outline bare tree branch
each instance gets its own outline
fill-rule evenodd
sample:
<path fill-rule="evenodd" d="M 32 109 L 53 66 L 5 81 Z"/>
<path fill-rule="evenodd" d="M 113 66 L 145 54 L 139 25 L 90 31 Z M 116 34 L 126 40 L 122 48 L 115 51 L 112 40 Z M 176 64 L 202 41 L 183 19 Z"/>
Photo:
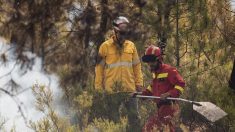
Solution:
<path fill-rule="evenodd" d="M 216 27 L 219 31 L 221 34 L 222 35 L 226 38 L 228 38 L 228 35 L 227 37 L 225 33 L 224 35 L 224 33 L 220 28 L 216 22 Z M 234 42 L 229 39 L 226 40 L 230 42 L 229 43 L 235 46 L 235 42 Z"/>
<path fill-rule="evenodd" d="M 2 88 L 0 88 L 0 91 L 4 92 L 6 95 L 10 96 L 13 101 L 14 101 L 18 108 L 18 112 L 20 112 L 21 116 L 22 116 L 25 123 L 27 126 L 28 122 L 27 124 L 28 121 L 23 111 L 21 105 L 24 103 L 20 102 L 20 100 L 18 98 L 8 91 Z"/>
<path fill-rule="evenodd" d="M 1 76 L 0 75 L 0 79 L 1 79 L 6 76 L 10 75 L 15 68 L 17 63 L 18 62 L 16 62 L 10 72 L 7 73 Z"/>
<path fill-rule="evenodd" d="M 204 70 L 196 72 L 197 73 L 193 73 L 184 77 L 185 78 L 187 78 L 193 75 L 197 74 L 201 74 L 208 71 L 212 70 L 224 65 L 223 63 L 222 65 L 218 65 L 209 69 Z"/>
<path fill-rule="evenodd" d="M 228 11 L 232 13 L 235 13 L 235 11 L 231 10 L 227 8 L 223 7 L 226 11 Z"/>

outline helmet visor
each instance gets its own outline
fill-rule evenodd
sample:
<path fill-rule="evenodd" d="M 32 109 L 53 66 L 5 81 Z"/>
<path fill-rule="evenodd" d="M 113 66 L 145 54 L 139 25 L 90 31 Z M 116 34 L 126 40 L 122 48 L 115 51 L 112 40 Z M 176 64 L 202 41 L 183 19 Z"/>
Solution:
<path fill-rule="evenodd" d="M 123 32 L 121 31 L 125 32 L 129 30 L 128 25 L 127 23 L 122 23 L 120 24 L 119 24 L 115 26 L 114 27 L 114 28 L 116 31 L 120 31 Z"/>

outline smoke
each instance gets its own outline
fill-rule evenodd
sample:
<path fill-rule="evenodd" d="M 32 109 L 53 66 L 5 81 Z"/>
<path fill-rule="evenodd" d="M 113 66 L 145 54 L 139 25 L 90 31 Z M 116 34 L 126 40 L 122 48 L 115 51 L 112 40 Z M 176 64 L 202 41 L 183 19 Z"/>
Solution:
<path fill-rule="evenodd" d="M 41 66 L 41 59 L 34 54 L 25 51 L 24 55 L 32 62 L 31 67 L 22 67 L 18 61 L 17 62 L 16 57 L 14 54 L 14 49 L 11 44 L 6 44 L 6 41 L 0 37 L 0 57 L 1 55 L 0 62 L 0 121 L 3 117 L 6 121 L 4 130 L 9 131 L 14 127 L 17 132 L 32 131 L 29 127 L 25 126 L 30 120 L 34 122 L 38 120 L 44 115 L 35 109 L 35 99 L 31 89 L 34 84 L 37 83 L 40 85 L 44 85 L 50 88 L 53 93 L 53 98 L 55 102 L 55 108 L 58 113 L 62 113 L 60 112 L 61 107 L 60 100 L 63 94 L 60 88 L 58 83 L 60 79 L 54 74 L 48 74 L 43 71 Z"/>
<path fill-rule="evenodd" d="M 233 10 L 235 11 L 235 1 L 233 0 L 231 0 L 231 5 Z"/>

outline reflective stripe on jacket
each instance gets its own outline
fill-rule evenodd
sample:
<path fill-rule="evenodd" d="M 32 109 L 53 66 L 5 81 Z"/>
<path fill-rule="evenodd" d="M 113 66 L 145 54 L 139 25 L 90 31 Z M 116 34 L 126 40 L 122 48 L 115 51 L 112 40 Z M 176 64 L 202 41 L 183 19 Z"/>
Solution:
<path fill-rule="evenodd" d="M 95 83 L 95 87 L 96 89 L 100 89 L 104 88 L 106 91 L 111 92 L 131 92 L 135 91 L 135 89 L 136 85 L 143 86 L 143 78 L 141 70 L 141 65 L 137 51 L 135 46 L 133 42 L 126 40 L 123 45 L 123 47 L 120 52 L 114 43 L 113 38 L 111 38 L 103 43 L 100 47 L 99 50 L 99 54 L 103 59 L 100 63 L 96 65 L 95 72 L 96 72 Z"/>
<path fill-rule="evenodd" d="M 177 69 L 171 66 L 166 64 L 162 64 L 158 70 L 154 72 L 154 78 L 152 82 L 152 85 L 147 88 L 146 89 L 143 93 L 144 95 L 148 95 L 159 96 L 164 93 L 169 92 L 171 97 L 179 97 L 181 93 L 183 93 L 185 85 L 185 83 L 183 79 L 178 72 Z M 158 100 L 157 101 L 158 103 Z"/>

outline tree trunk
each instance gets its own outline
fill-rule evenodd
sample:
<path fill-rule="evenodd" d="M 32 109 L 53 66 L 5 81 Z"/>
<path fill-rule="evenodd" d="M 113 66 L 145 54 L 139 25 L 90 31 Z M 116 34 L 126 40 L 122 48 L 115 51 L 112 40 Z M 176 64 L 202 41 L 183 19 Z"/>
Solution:
<path fill-rule="evenodd" d="M 100 44 L 101 46 L 102 41 L 103 43 L 105 39 L 105 37 L 104 37 L 107 30 L 107 26 L 108 16 L 107 10 L 108 0 L 101 0 L 101 4 L 100 2 L 102 8 L 101 11 L 101 17 L 100 26 L 99 35 L 98 33 L 99 37 L 97 39 L 97 49 L 98 51 Z"/>
<path fill-rule="evenodd" d="M 229 87 L 234 90 L 235 90 L 235 60 L 234 58 L 233 70 L 232 68 L 231 76 L 229 82 Z"/>
<path fill-rule="evenodd" d="M 176 66 L 179 67 L 180 65 L 180 50 L 179 35 L 179 4 L 178 0 L 176 0 L 177 4 L 176 2 L 177 9 L 176 7 L 176 52 L 175 50 L 176 56 Z"/>
<path fill-rule="evenodd" d="M 175 5 L 175 2 L 170 1 L 166 1 L 162 4 L 159 4 L 158 7 L 158 16 L 159 20 L 156 22 L 160 23 L 159 29 L 157 30 L 158 38 L 160 41 L 160 43 L 158 45 L 161 49 L 164 55 L 164 52 L 167 42 L 169 32 L 171 32 L 170 24 L 169 20 L 170 14 L 172 8 L 171 7 Z"/>

